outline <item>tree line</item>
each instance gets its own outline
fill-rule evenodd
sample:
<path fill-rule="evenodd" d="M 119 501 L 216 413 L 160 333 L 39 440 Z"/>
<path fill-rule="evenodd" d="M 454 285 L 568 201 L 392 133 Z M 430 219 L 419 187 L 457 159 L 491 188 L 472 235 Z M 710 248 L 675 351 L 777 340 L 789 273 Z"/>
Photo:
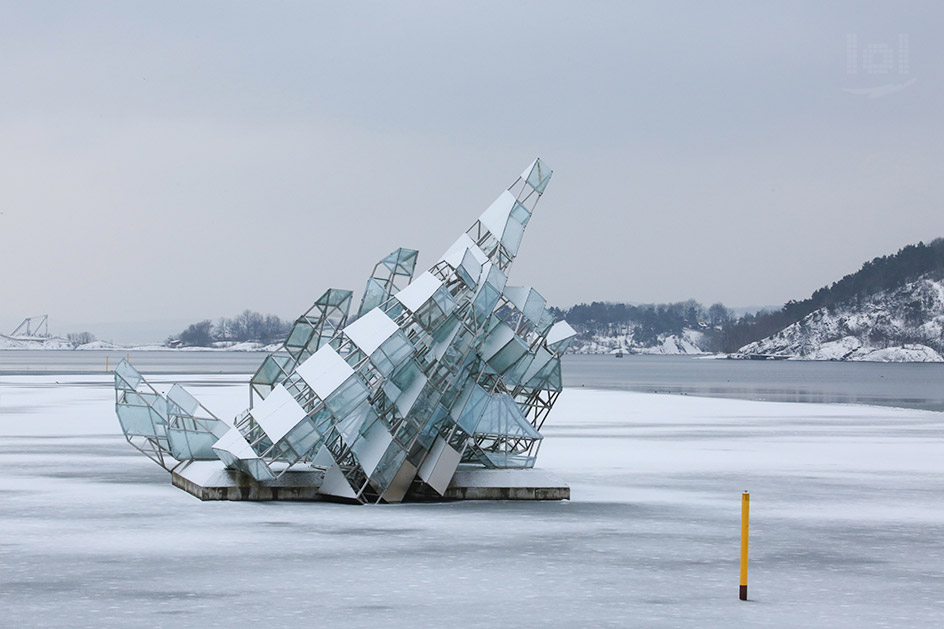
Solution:
<path fill-rule="evenodd" d="M 780 310 L 748 313 L 738 318 L 720 302 L 706 308 L 695 300 L 671 303 L 634 305 L 622 303 L 595 302 L 576 305 L 566 310 L 552 309 L 556 317 L 566 319 L 587 339 L 594 335 L 616 335 L 624 332 L 631 323 L 634 327 L 633 339 L 640 345 L 655 344 L 660 335 L 679 334 L 686 328 L 699 329 L 705 334 L 703 349 L 710 351 L 735 352 L 743 346 L 776 333 L 821 308 L 832 309 L 841 305 L 853 305 L 875 293 L 895 289 L 926 275 L 934 279 L 944 278 L 944 238 L 938 238 L 928 244 L 907 245 L 892 255 L 878 257 L 864 263 L 860 270 L 814 292 L 809 299 L 788 301 Z M 880 336 L 884 333 L 877 329 L 873 335 Z M 914 320 L 920 319 L 920 313 L 915 313 Z"/>
<path fill-rule="evenodd" d="M 732 311 L 719 302 L 706 307 L 695 300 L 658 304 L 634 304 L 599 302 L 578 304 L 569 309 L 551 308 L 556 318 L 565 318 L 586 338 L 596 335 L 616 335 L 625 332 L 629 324 L 634 326 L 633 338 L 640 346 L 657 343 L 660 335 L 681 334 L 686 327 L 704 332 L 704 350 L 734 352 L 745 345 L 772 335 L 821 308 L 831 309 L 841 304 L 853 303 L 877 292 L 897 288 L 926 274 L 935 279 L 944 278 L 944 238 L 939 238 L 927 244 L 908 245 L 894 254 L 875 258 L 864 263 L 860 270 L 814 292 L 810 298 L 799 301 L 791 300 L 778 310 L 749 313 L 737 318 Z M 248 309 L 233 318 L 220 318 L 215 323 L 208 319 L 192 324 L 175 337 L 170 337 L 167 342 L 187 346 L 209 346 L 219 341 L 240 342 L 252 341 L 268 344 L 285 340 L 293 323 L 272 315 L 263 315 Z"/>
<path fill-rule="evenodd" d="M 207 347 L 216 342 L 256 342 L 268 344 L 284 341 L 291 329 L 292 321 L 281 319 L 274 315 L 265 315 L 247 309 L 232 318 L 221 317 L 215 323 L 208 319 L 192 324 L 177 335 L 167 338 L 167 344 L 196 347 Z"/>
<path fill-rule="evenodd" d="M 685 328 L 699 329 L 707 335 L 706 344 L 716 344 L 721 331 L 725 325 L 734 320 L 734 313 L 719 302 L 707 307 L 695 300 L 688 300 L 682 302 L 636 305 L 621 303 L 597 302 L 576 305 L 568 310 L 552 309 L 557 318 L 564 318 L 580 332 L 581 336 L 588 339 L 594 335 L 614 336 L 625 332 L 627 325 L 633 324 L 633 341 L 643 346 L 657 343 L 660 335 L 681 334 Z"/>

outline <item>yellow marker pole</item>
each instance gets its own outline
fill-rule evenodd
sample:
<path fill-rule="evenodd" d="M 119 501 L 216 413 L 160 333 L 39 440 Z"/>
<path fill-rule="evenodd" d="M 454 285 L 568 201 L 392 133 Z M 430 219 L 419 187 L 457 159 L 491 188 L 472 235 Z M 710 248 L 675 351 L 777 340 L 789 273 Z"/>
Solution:
<path fill-rule="evenodd" d="M 110 371 L 109 370 L 109 358 L 106 354 L 106 372 Z"/>
<path fill-rule="evenodd" d="M 749 519 L 750 493 L 745 491 L 742 495 L 741 540 L 740 569 L 740 579 L 739 598 L 743 601 L 747 600 L 748 559 Z"/>

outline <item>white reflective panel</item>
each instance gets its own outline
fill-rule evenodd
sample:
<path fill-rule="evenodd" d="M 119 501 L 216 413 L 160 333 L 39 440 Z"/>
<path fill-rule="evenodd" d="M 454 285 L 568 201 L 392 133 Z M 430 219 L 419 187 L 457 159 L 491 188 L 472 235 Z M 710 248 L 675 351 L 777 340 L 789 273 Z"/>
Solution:
<path fill-rule="evenodd" d="M 319 467 L 327 469 L 336 464 L 329 449 L 324 445 L 322 445 L 311 462 L 312 467 Z"/>
<path fill-rule="evenodd" d="M 549 346 L 577 335 L 575 330 L 565 321 L 561 320 L 554 324 L 549 331 L 546 337 L 546 341 Z"/>
<path fill-rule="evenodd" d="M 323 482 L 319 489 L 319 493 L 339 497 L 351 499 L 356 499 L 356 494 L 345 478 L 341 469 L 336 465 L 332 465 L 325 474 Z"/>
<path fill-rule="evenodd" d="M 489 207 L 479 218 L 480 221 L 496 238 L 501 239 L 508 221 L 510 213 L 516 202 L 515 197 L 506 189 Z"/>
<path fill-rule="evenodd" d="M 370 355 L 385 341 L 400 328 L 382 311 L 378 308 L 374 308 L 353 323 L 344 328 L 344 332 L 365 354 Z"/>
<path fill-rule="evenodd" d="M 215 450 L 222 450 L 230 454 L 237 460 L 244 460 L 258 457 L 249 444 L 237 429 L 232 428 L 211 447 Z"/>
<path fill-rule="evenodd" d="M 296 371 L 315 392 L 323 400 L 351 375 L 354 374 L 353 370 L 331 346 L 325 345 L 316 352 L 298 367 Z"/>
<path fill-rule="evenodd" d="M 250 411 L 253 418 L 265 432 L 268 437 L 274 442 L 278 441 L 298 424 L 307 415 L 282 384 L 277 384 L 266 398 Z"/>
<path fill-rule="evenodd" d="M 461 458 L 460 453 L 454 450 L 442 437 L 438 437 L 419 469 L 418 476 L 439 494 L 443 495 L 453 477 Z"/>
<path fill-rule="evenodd" d="M 414 280 L 413 282 L 395 295 L 396 299 L 408 309 L 413 312 L 420 308 L 439 288 L 443 283 L 427 271 Z"/>
<path fill-rule="evenodd" d="M 467 233 L 463 233 L 453 244 L 440 259 L 447 262 L 454 267 L 458 266 L 462 261 L 466 251 L 470 251 L 479 264 L 483 264 L 489 259 Z"/>

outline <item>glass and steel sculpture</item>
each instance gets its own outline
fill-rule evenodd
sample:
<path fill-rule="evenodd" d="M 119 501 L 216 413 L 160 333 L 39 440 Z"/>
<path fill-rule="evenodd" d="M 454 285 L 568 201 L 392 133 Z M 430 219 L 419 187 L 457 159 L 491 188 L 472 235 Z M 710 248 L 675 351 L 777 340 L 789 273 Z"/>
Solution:
<path fill-rule="evenodd" d="M 170 471 L 182 461 L 217 458 L 226 466 L 265 484 L 292 470 L 325 469 L 321 495 L 359 502 L 401 502 L 414 489 L 443 494 L 460 464 L 490 468 L 533 468 L 542 439 L 541 428 L 561 390 L 561 358 L 576 333 L 565 321 L 555 321 L 542 296 L 531 287 L 506 286 L 508 274 L 531 216 L 553 172 L 538 158 L 521 175 L 428 270 L 413 278 L 418 252 L 401 247 L 376 264 L 356 314 L 351 315 L 352 291 L 329 289 L 296 322 L 281 350 L 267 356 L 250 382 L 250 406 L 229 425 L 208 411 L 177 384 L 164 398 L 126 361 L 115 370 L 116 411 L 127 441 Z"/>

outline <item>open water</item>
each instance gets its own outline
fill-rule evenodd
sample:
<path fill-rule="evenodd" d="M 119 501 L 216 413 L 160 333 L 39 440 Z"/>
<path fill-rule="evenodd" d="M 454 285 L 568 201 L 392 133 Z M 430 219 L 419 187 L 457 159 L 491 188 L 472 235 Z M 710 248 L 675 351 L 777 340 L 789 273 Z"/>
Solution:
<path fill-rule="evenodd" d="M 944 363 L 882 363 L 795 361 L 747 361 L 681 356 L 565 356 L 563 368 L 564 386 L 770 401 L 865 404 L 944 411 Z M 259 352 L 151 351 L 141 352 L 93 351 L 11 351 L 0 351 L 0 375 L 104 373 L 107 364 L 112 368 L 126 355 L 144 374 L 251 374 L 266 356 Z"/>

